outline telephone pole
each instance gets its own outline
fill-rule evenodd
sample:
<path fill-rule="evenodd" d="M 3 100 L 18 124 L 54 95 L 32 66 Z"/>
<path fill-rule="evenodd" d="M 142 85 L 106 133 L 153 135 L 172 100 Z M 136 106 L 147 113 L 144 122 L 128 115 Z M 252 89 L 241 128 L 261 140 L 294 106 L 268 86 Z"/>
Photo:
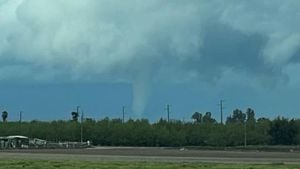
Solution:
<path fill-rule="evenodd" d="M 77 115 L 79 115 L 79 112 L 80 106 L 77 106 L 76 109 Z"/>
<path fill-rule="evenodd" d="M 82 146 L 83 140 L 83 111 L 81 111 L 81 115 L 80 126 L 80 140 Z M 79 112 L 80 106 L 77 106 L 76 109 L 77 114 L 79 117 Z"/>
<path fill-rule="evenodd" d="M 82 109 L 81 114 L 81 146 L 83 143 L 83 127 L 84 113 Z"/>
<path fill-rule="evenodd" d="M 124 125 L 125 121 L 125 106 L 123 106 L 122 109 L 122 122 Z"/>
<path fill-rule="evenodd" d="M 247 123 L 245 120 L 244 125 L 244 146 L 246 149 L 247 145 Z"/>
<path fill-rule="evenodd" d="M 220 108 L 221 122 L 222 125 L 223 123 L 223 107 L 224 109 L 223 104 L 224 100 L 220 100 L 220 105 L 219 103 Z"/>
<path fill-rule="evenodd" d="M 19 123 L 23 122 L 22 121 L 22 111 L 20 111 L 19 114 Z"/>
<path fill-rule="evenodd" d="M 170 118 L 170 106 L 172 105 L 167 104 L 166 108 L 167 112 L 167 121 L 169 124 Z"/>

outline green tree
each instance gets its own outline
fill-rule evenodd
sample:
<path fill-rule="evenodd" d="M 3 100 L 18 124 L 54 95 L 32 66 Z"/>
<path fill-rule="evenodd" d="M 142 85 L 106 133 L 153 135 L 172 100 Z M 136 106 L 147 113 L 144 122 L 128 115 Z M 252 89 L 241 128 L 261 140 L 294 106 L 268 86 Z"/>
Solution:
<path fill-rule="evenodd" d="M 2 114 L 2 118 L 3 122 L 6 122 L 8 116 L 8 112 L 7 111 L 3 111 Z"/>
<path fill-rule="evenodd" d="M 271 126 L 271 120 L 270 120 L 266 118 L 259 118 L 257 121 L 256 125 L 255 130 L 256 135 L 255 136 L 256 144 L 265 145 L 269 144 L 271 139 L 271 137 L 269 133 Z"/>
<path fill-rule="evenodd" d="M 289 120 L 285 118 L 277 117 L 276 119 L 271 122 L 270 134 L 272 138 L 271 139 L 271 144 L 278 145 L 288 145 L 295 144 L 295 142 L 298 130 L 296 124 L 294 120 Z"/>
<path fill-rule="evenodd" d="M 201 123 L 202 121 L 202 114 L 198 112 L 196 112 L 192 115 L 192 119 L 193 119 L 195 123 Z"/>
<path fill-rule="evenodd" d="M 213 118 L 212 117 L 211 112 L 206 112 L 204 116 L 203 117 L 203 123 L 207 124 L 211 124 L 216 123 L 216 120 Z"/>
<path fill-rule="evenodd" d="M 295 143 L 298 145 L 300 145 L 300 119 L 299 119 L 295 120 L 295 121 L 297 129 L 297 135 L 295 139 Z"/>
<path fill-rule="evenodd" d="M 253 109 L 249 108 L 248 107 L 246 111 L 247 119 L 247 123 L 255 123 L 256 121 L 255 117 L 255 113 Z"/>
<path fill-rule="evenodd" d="M 71 112 L 72 117 L 72 121 L 76 121 L 77 122 L 78 121 L 79 113 L 77 112 Z"/>
<path fill-rule="evenodd" d="M 253 132 L 252 132 L 255 128 L 256 121 L 255 117 L 255 113 L 253 109 L 249 108 L 247 108 L 246 113 L 247 118 L 246 120 L 246 124 L 247 132 L 248 132 L 253 135 Z M 254 136 L 250 137 L 253 138 L 253 137 Z"/>
<path fill-rule="evenodd" d="M 244 123 L 246 119 L 246 114 L 244 113 L 239 109 L 235 109 L 232 114 L 232 116 L 231 114 L 228 118 L 227 116 L 227 120 L 226 123 Z"/>

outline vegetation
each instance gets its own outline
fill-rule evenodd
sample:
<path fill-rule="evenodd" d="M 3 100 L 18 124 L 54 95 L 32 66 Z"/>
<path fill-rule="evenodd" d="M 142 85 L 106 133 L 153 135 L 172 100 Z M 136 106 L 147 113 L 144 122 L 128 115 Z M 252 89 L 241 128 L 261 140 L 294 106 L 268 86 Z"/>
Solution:
<path fill-rule="evenodd" d="M 7 111 L 3 111 L 2 114 L 2 118 L 3 122 L 5 122 L 8 116 L 8 112 Z"/>
<path fill-rule="evenodd" d="M 73 122 L 74 121 L 78 121 L 79 113 L 77 112 L 73 112 L 71 113 L 72 117 Z"/>
<path fill-rule="evenodd" d="M 238 164 L 217 164 L 195 163 L 169 163 L 147 162 L 103 162 L 71 161 L 49 161 L 27 160 L 0 160 L 0 169 L 41 169 L 39 168 L 48 169 L 58 168 L 63 169 L 79 169 L 83 168 L 104 169 L 137 169 L 141 168 L 146 169 L 162 169 L 160 168 L 169 169 L 216 169 L 242 169 L 240 168 L 247 169 L 288 169 L 299 168 L 300 166 L 298 165 L 271 164 L 269 165 Z"/>
<path fill-rule="evenodd" d="M 225 124 L 218 123 L 212 117 L 210 112 L 202 114 L 198 112 L 191 115 L 193 122 L 185 122 L 177 120 L 172 120 L 169 122 L 161 118 L 158 122 L 151 123 L 146 119 L 129 120 L 123 123 L 121 119 L 112 119 L 106 118 L 98 121 L 91 119 L 84 119 L 82 123 L 78 122 L 78 113 L 74 112 L 71 113 L 72 117 L 71 121 L 58 121 L 44 122 L 35 120 L 30 122 L 6 122 L 0 125 L 0 136 L 17 135 L 24 135 L 33 138 L 38 138 L 50 141 L 80 141 L 81 135 L 81 124 L 83 130 L 83 137 L 84 141 L 90 140 L 95 145 L 120 146 L 211 146 L 218 147 L 252 145 L 300 145 L 300 120 L 290 119 L 279 117 L 273 120 L 265 118 L 260 118 L 256 120 L 254 110 L 248 108 L 245 113 L 238 109 L 234 110 L 227 119 Z"/>

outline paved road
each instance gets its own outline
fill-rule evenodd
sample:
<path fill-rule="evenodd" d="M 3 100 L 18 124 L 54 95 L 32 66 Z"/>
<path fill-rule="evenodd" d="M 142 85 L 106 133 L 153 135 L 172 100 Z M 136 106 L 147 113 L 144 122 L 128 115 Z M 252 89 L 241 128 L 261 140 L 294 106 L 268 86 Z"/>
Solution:
<path fill-rule="evenodd" d="M 241 151 L 217 151 L 195 150 L 190 150 L 158 148 L 139 148 L 125 147 L 121 148 L 117 147 L 100 147 L 102 148 L 84 149 L 60 149 L 38 150 L 12 150 L 0 151 L 0 159 L 6 159 L 4 158 L 15 159 L 32 159 L 75 160 L 102 161 L 150 161 L 173 162 L 211 162 L 234 163 L 283 163 L 300 164 L 300 152 L 263 152 L 249 151 L 245 152 Z"/>

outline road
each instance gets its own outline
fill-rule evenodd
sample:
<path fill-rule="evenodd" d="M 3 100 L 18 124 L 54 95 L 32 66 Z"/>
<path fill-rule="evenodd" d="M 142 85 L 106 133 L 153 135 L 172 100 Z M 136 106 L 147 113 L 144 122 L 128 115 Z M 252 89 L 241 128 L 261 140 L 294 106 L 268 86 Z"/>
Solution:
<path fill-rule="evenodd" d="M 53 160 L 76 160 L 99 161 L 147 161 L 170 162 L 206 162 L 229 163 L 249 163 L 264 164 L 277 163 L 300 164 L 300 152 L 270 152 L 248 151 L 222 151 L 200 150 L 175 149 L 163 148 L 154 148 L 132 147 L 97 147 L 99 148 L 81 149 L 56 149 L 12 150 L 0 150 L 0 159 L 30 159 Z"/>

